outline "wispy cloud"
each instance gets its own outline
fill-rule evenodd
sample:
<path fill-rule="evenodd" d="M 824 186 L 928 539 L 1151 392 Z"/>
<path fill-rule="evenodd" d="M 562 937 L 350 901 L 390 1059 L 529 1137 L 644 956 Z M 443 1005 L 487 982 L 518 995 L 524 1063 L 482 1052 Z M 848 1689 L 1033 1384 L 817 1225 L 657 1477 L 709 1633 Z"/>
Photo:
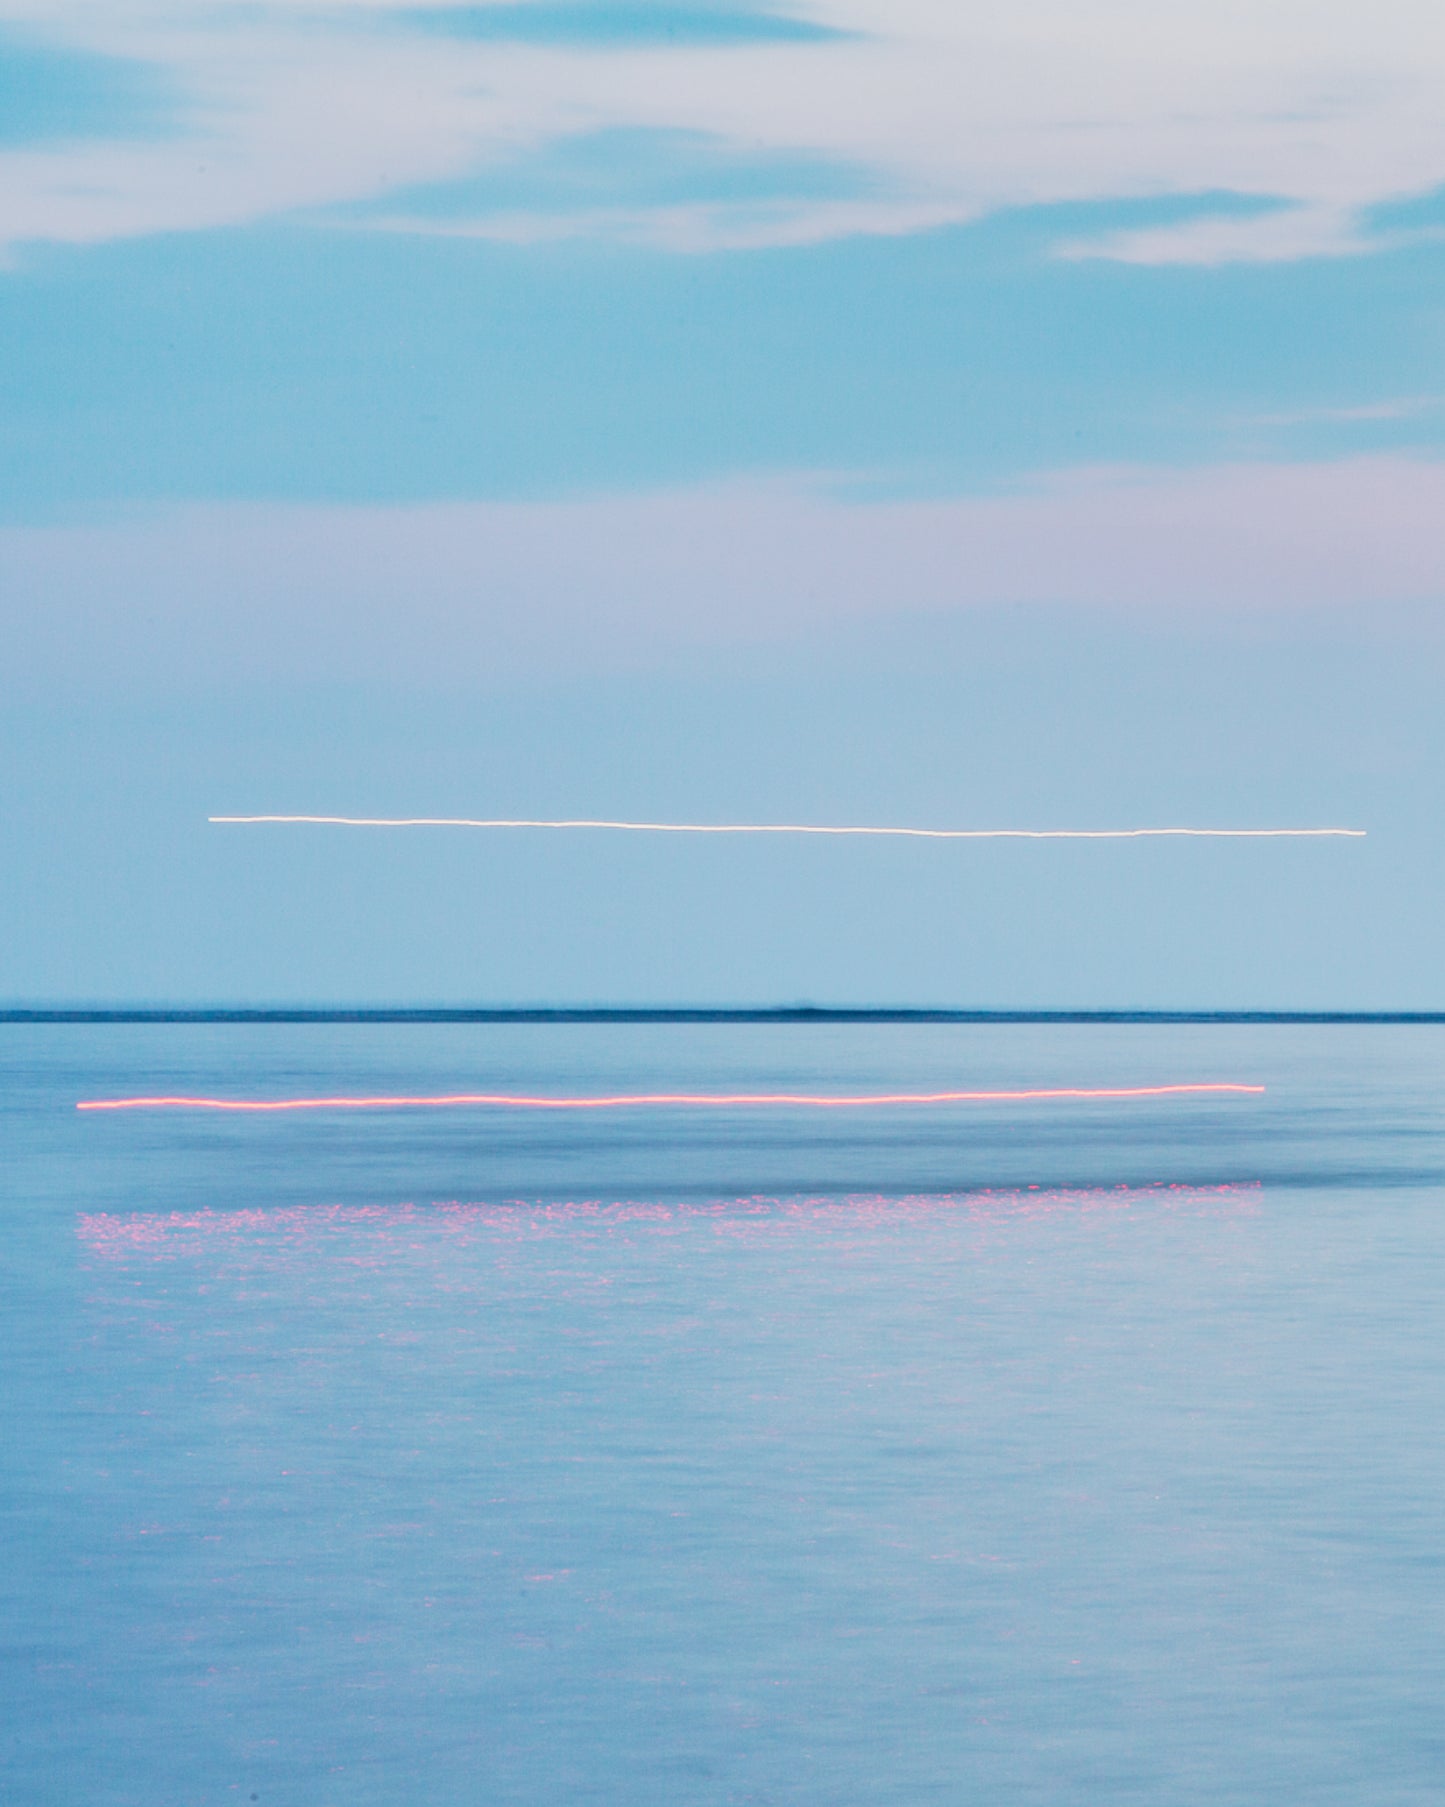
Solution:
<path fill-rule="evenodd" d="M 1323 424 L 1353 425 L 1416 419 L 1445 409 L 1445 395 L 1427 395 L 1383 400 L 1347 405 L 1319 406 L 1255 415 L 1248 424 L 1262 426 L 1289 426 Z"/>
<path fill-rule="evenodd" d="M 525 156 L 456 178 L 418 185 L 319 213 L 318 222 L 385 231 L 522 244 L 590 237 L 690 251 L 811 242 L 863 232 L 908 232 L 947 222 L 952 216 L 946 205 L 917 203 L 884 191 L 874 171 L 799 154 L 755 153 L 712 135 L 676 130 L 615 128 L 563 137 Z"/>
<path fill-rule="evenodd" d="M 1288 262 L 1305 258 L 1356 255 L 1379 246 L 1363 230 L 1356 210 L 1332 205 L 1299 205 L 1252 208 L 1229 208 L 1158 227 L 1110 232 L 1091 238 L 1068 240 L 1056 247 L 1058 256 L 1079 259 L 1094 258 L 1139 265 L 1217 265 L 1242 262 Z"/>
<path fill-rule="evenodd" d="M 922 228 L 1031 204 L 1216 193 L 1278 205 L 1250 216 L 1232 209 L 1069 247 L 1070 253 L 1148 263 L 1286 259 L 1362 252 L 1377 244 L 1390 208 L 1445 187 L 1445 34 L 1423 0 L 1385 0 L 1376 7 L 1263 0 L 1253 8 L 1142 8 L 1133 0 L 1039 0 L 987 16 L 942 0 L 819 0 L 787 7 L 512 0 L 484 6 L 280 3 L 241 8 L 149 0 L 104 8 L 85 0 L 5 0 L 0 15 L 61 54 L 144 62 L 184 98 L 192 129 L 184 144 L 117 143 L 97 113 L 89 142 L 31 142 L 0 153 L 0 243 L 45 239 L 81 243 L 377 203 L 368 229 L 445 230 L 516 239 L 597 233 L 694 249 Z M 518 207 L 487 201 L 440 224 L 386 199 L 413 187 L 518 171 L 565 143 L 613 132 L 704 137 L 734 169 L 740 193 L 686 204 L 628 192 Z M 805 180 L 760 208 L 745 192 L 758 160 L 868 172 L 867 201 L 820 194 Z"/>

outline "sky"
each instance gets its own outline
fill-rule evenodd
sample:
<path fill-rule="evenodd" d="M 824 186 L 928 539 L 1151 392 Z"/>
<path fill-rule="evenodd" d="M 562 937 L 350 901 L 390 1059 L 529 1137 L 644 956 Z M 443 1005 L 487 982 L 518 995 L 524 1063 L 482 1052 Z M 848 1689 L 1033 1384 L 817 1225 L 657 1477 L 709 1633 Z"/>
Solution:
<path fill-rule="evenodd" d="M 1445 1008 L 1445 19 L 1424 0 L 1014 0 L 818 0 L 752 7 L 715 0 L 495 0 L 482 4 L 0 0 L 0 1002 L 881 1003 L 990 1007 Z M 1053 828 L 1354 826 L 1364 841 L 925 843 L 216 827 L 208 815 L 265 812 Z"/>

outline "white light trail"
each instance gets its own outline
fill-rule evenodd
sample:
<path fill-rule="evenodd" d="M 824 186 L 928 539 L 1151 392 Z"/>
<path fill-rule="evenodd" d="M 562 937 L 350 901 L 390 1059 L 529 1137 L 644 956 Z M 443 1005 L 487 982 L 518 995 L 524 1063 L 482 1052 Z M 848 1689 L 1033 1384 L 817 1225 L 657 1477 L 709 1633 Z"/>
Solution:
<path fill-rule="evenodd" d="M 461 828 L 481 830 L 595 830 L 661 834 L 862 836 L 957 840 L 1114 840 L 1153 838 L 1264 839 L 1299 838 L 1364 838 L 1366 830 L 1338 827 L 1282 828 L 1219 828 L 1173 827 L 1109 829 L 946 829 L 886 826 L 843 826 L 803 824 L 673 823 L 585 819 L 482 819 L 433 817 L 377 818 L 322 815 L 210 815 L 209 823 L 227 825 L 287 824 L 374 828 Z"/>

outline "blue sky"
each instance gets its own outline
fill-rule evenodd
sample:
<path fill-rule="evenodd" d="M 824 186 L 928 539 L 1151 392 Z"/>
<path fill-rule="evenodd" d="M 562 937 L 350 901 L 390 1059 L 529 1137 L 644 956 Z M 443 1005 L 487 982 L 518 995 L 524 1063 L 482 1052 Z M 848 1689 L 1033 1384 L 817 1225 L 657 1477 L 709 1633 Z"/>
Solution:
<path fill-rule="evenodd" d="M 1445 37 L 1425 7 L 1269 4 L 1244 11 L 1037 4 L 996 16 L 928 0 L 807 5 L 172 6 L 0 8 L 0 721 L 8 778 L 0 841 L 0 995 L 15 998 L 827 999 L 1005 1004 L 1445 1004 L 1439 896 L 1445 392 Z M 225 840 L 205 814 L 256 808 L 1069 826 L 1351 823 L 1370 840 L 1311 849 L 909 852 L 568 844 Z"/>
<path fill-rule="evenodd" d="M 1081 464 L 1199 465 L 1240 458 L 1314 460 L 1386 450 L 1436 454 L 1445 432 L 1441 295 L 1445 242 L 1424 241 L 1352 258 L 1163 268 L 1049 255 L 1058 235 L 1163 212 L 1159 205 L 1029 210 L 898 238 L 859 234 L 810 246 L 690 254 L 586 240 L 528 246 L 276 223 L 28 252 L 0 289 L 7 362 L 0 446 L 7 514 L 24 516 L 73 502 L 224 497 L 374 500 L 564 493 L 782 471 L 823 472 L 844 486 L 982 489 Z"/>

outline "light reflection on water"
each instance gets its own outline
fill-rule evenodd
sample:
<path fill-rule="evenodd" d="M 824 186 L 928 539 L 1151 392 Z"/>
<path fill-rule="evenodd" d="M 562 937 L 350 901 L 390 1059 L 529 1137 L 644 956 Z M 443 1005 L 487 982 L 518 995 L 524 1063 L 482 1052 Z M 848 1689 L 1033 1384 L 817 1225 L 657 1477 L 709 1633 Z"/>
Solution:
<path fill-rule="evenodd" d="M 965 1194 L 885 1194 L 771 1198 L 759 1195 L 703 1201 L 515 1200 L 493 1204 L 440 1201 L 425 1205 L 333 1205 L 157 1213 L 80 1213 L 75 1230 L 87 1252 L 113 1260 L 148 1256 L 158 1259 L 203 1258 L 208 1249 L 238 1250 L 244 1244 L 251 1256 L 270 1260 L 337 1253 L 333 1245 L 347 1239 L 345 1259 L 385 1261 L 402 1245 L 417 1253 L 430 1241 L 439 1260 L 480 1238 L 567 1235 L 639 1225 L 662 1227 L 697 1220 L 730 1237 L 802 1221 L 819 1228 L 897 1227 L 937 1214 L 959 1215 L 981 1225 L 1156 1206 L 1217 1210 L 1258 1204 L 1259 1182 L 1200 1187 L 1174 1182 L 1149 1186 L 985 1188 Z"/>
<path fill-rule="evenodd" d="M 709 1054 L 706 1038 L 571 1038 L 266 1037 L 53 1035 L 7 1044 L 1 1495 L 0 1687 L 11 1721 L 0 1774 L 17 1801 L 164 1802 L 748 1802 L 1432 1802 L 1440 1797 L 1445 1373 L 1437 1330 L 1445 1282 L 1439 1106 L 1445 1036 L 1060 1034 L 783 1040 L 767 1029 Z M 884 1078 L 1238 1074 L 1270 1085 L 1264 1105 L 1091 1119 L 876 1122 L 825 1133 L 806 1123 L 632 1124 L 564 1134 L 397 1123 L 287 1128 L 77 1122 L 72 1100 L 163 1069 L 198 1089 L 232 1061 L 237 1087 L 292 1074 L 330 1086 L 455 1072 L 458 1050 L 508 1083 L 581 1083 Z"/>

